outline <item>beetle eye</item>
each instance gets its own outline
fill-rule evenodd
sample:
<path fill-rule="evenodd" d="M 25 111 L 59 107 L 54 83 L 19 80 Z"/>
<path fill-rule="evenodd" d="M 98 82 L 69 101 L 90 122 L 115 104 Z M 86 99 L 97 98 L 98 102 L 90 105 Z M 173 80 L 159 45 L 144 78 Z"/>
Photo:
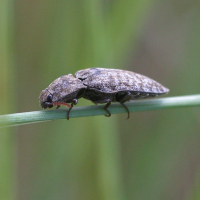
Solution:
<path fill-rule="evenodd" d="M 50 93 L 47 97 L 47 102 L 52 102 L 52 95 Z"/>

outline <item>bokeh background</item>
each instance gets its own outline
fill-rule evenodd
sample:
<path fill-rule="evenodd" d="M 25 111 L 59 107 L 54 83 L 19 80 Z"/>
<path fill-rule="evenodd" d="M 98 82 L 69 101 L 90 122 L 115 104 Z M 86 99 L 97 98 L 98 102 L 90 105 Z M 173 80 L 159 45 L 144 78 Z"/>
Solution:
<path fill-rule="evenodd" d="M 129 70 L 146 75 L 158 81 L 170 89 L 169 96 L 176 96 L 194 94 L 198 94 L 200 90 L 199 78 L 200 74 L 200 2 L 193 0 L 170 0 L 166 1 L 142 0 L 67 0 L 63 1 L 43 0 L 0 0 L 0 114 L 41 110 L 38 100 L 39 93 L 59 76 L 69 74 L 85 68 L 95 67 L 116 68 Z M 22 200 L 32 199 L 65 200 L 148 200 L 200 200 L 200 108 L 181 108 L 165 110 L 131 113 L 131 118 L 126 121 L 126 114 L 113 115 L 109 119 L 103 116 L 78 118 L 68 120 L 59 120 L 0 129 L 0 200 L 7 200 L 13 199 Z M 78 106 L 93 105 L 88 101 L 80 98 Z"/>

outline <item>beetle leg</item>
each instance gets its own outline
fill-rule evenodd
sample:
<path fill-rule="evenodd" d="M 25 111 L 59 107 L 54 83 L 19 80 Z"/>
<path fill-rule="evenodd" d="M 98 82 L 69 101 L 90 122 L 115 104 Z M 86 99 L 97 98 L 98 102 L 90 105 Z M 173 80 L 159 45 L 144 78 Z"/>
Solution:
<path fill-rule="evenodd" d="M 130 115 L 129 109 L 128 108 L 124 103 L 120 102 L 120 103 L 126 110 L 128 114 L 127 119 L 129 119 Z"/>
<path fill-rule="evenodd" d="M 69 120 L 69 116 L 70 112 L 73 107 L 73 103 L 71 103 L 71 106 L 68 111 L 67 116 L 67 120 Z"/>
<path fill-rule="evenodd" d="M 105 115 L 106 117 L 110 117 L 111 115 L 110 111 L 107 109 L 111 104 L 111 100 L 109 99 L 105 99 L 103 100 L 99 100 L 91 101 L 96 104 L 101 103 L 107 103 L 103 108 L 108 114 Z"/>
<path fill-rule="evenodd" d="M 126 110 L 128 114 L 127 119 L 129 119 L 130 115 L 130 113 L 128 107 L 124 104 L 125 102 L 130 100 L 131 98 L 131 92 L 126 92 L 125 94 L 121 95 L 120 96 L 120 92 L 118 95 L 116 99 L 119 103 L 120 101 L 120 103 Z"/>
<path fill-rule="evenodd" d="M 78 99 L 73 99 L 71 105 L 71 106 L 68 111 L 67 116 L 67 120 L 69 120 L 69 115 L 71 110 L 72 110 L 74 104 L 75 106 L 78 102 Z"/>
<path fill-rule="evenodd" d="M 61 105 L 57 105 L 56 109 L 58 109 L 60 106 Z"/>

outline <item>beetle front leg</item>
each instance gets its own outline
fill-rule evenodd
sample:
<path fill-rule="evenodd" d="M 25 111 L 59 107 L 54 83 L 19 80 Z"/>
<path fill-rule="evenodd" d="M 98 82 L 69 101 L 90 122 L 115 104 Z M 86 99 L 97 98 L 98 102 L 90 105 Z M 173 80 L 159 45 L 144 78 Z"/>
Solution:
<path fill-rule="evenodd" d="M 67 116 L 67 120 L 69 120 L 69 115 L 71 110 L 72 110 L 74 104 L 75 106 L 78 102 L 78 99 L 73 99 L 71 105 L 71 106 L 68 111 Z"/>

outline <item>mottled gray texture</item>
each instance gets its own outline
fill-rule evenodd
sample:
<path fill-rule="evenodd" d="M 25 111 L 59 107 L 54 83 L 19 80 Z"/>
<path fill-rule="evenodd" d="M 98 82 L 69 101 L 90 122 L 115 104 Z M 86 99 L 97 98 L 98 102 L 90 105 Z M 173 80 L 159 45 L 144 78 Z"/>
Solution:
<path fill-rule="evenodd" d="M 47 100 L 47 98 L 51 93 L 52 97 L 52 103 L 57 102 L 62 102 L 71 103 L 73 100 L 74 99 L 78 98 L 80 91 L 87 87 L 82 84 L 82 81 L 76 78 L 74 78 L 72 74 L 68 74 L 70 75 L 65 75 L 60 77 L 54 81 L 44 90 L 43 89 L 39 97 L 40 103 L 42 106 Z"/>
<path fill-rule="evenodd" d="M 117 101 L 122 102 L 123 97 L 129 92 L 130 98 L 127 100 L 148 97 L 148 96 L 152 97 L 169 92 L 169 89 L 163 86 L 159 83 L 143 75 L 128 71 L 116 69 L 96 68 L 91 68 L 82 70 L 76 72 L 75 77 L 80 79 L 87 88 L 85 92 L 83 97 L 92 101 L 95 103 L 103 102 L 104 98 L 106 103 L 108 98 L 112 101 Z"/>

